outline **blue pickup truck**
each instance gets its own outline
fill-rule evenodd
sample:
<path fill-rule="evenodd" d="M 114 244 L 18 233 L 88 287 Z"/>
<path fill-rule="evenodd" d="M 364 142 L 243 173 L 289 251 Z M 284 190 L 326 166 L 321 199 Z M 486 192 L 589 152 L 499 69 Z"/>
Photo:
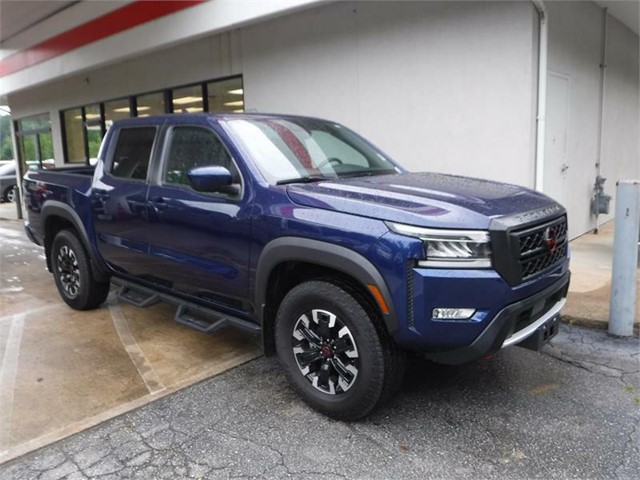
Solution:
<path fill-rule="evenodd" d="M 65 303 L 78 310 L 97 308 L 105 301 L 112 281 L 119 285 L 119 298 L 142 307 L 161 300 L 178 304 L 175 321 L 207 333 L 231 325 L 261 335 L 266 355 L 276 353 L 293 386 L 310 406 L 335 418 L 350 420 L 365 416 L 397 389 L 409 351 L 440 363 L 459 364 L 482 358 L 512 344 L 538 349 L 556 333 L 569 282 L 566 209 L 543 194 L 517 186 L 458 176 L 408 172 L 361 136 L 335 122 L 295 116 L 254 114 L 195 114 L 128 119 L 114 123 L 104 138 L 96 167 L 29 172 L 24 181 L 28 237 L 45 248 L 47 266 Z"/>

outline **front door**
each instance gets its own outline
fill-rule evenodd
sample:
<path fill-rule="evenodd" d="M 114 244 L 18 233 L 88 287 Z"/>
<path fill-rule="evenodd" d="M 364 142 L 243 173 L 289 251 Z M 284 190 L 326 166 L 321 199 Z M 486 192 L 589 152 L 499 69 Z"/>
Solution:
<path fill-rule="evenodd" d="M 232 158 L 215 132 L 208 128 L 197 126 L 175 126 L 167 134 L 166 148 L 158 183 L 150 186 L 148 201 L 149 228 L 148 233 L 150 272 L 155 281 L 164 286 L 209 302 L 239 311 L 247 309 L 241 300 L 247 296 L 250 240 L 250 218 L 242 193 L 235 195 L 197 192 L 190 187 L 187 176 L 189 170 L 197 166 L 216 165 L 229 169 L 235 179 L 233 183 L 241 183 L 239 172 Z"/>

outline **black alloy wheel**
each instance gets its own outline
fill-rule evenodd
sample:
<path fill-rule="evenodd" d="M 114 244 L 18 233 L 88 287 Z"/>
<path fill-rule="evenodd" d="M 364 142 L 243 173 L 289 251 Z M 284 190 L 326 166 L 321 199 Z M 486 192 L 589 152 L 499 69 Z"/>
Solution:
<path fill-rule="evenodd" d="M 89 310 L 97 307 L 105 301 L 109 291 L 110 281 L 99 282 L 94 279 L 89 257 L 77 235 L 73 230 L 66 229 L 58 232 L 53 241 L 50 253 L 52 270 L 55 282 L 61 297 L 69 306 L 77 310 Z"/>
<path fill-rule="evenodd" d="M 76 298 L 80 291 L 80 273 L 78 261 L 74 250 L 67 245 L 62 245 L 58 251 L 56 265 L 56 272 L 53 274 L 58 276 L 59 281 L 63 288 L 66 296 L 72 299 Z"/>
<path fill-rule="evenodd" d="M 370 413 L 397 383 L 392 380 L 397 372 L 393 345 L 376 313 L 358 291 L 337 281 L 327 280 L 314 280 L 302 283 L 291 289 L 283 299 L 278 310 L 275 327 L 276 350 L 280 361 L 290 381 L 305 402 L 320 412 L 339 420 L 356 420 Z"/>
<path fill-rule="evenodd" d="M 298 319 L 293 329 L 292 340 L 292 348 L 299 370 L 315 388 L 322 392 L 332 395 L 339 395 L 348 391 L 354 384 L 358 376 L 359 362 L 359 356 L 356 343 L 350 330 L 336 315 L 328 311 L 319 309 L 313 309 L 301 315 Z"/>

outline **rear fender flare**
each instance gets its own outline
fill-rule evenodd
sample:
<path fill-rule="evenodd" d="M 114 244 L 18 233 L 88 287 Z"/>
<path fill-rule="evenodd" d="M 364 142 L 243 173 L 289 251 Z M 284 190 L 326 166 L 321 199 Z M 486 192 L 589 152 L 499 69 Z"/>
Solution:
<path fill-rule="evenodd" d="M 90 262 L 94 278 L 98 281 L 104 281 L 108 280 L 110 276 L 107 271 L 99 262 L 99 258 L 97 252 L 92 245 L 85 227 L 79 215 L 68 205 L 62 202 L 52 200 L 48 200 L 41 209 L 43 231 L 46 232 L 46 227 L 48 220 L 52 217 L 58 217 L 70 222 L 78 234 L 79 238 L 90 258 Z M 49 269 L 51 268 L 50 259 L 50 246 L 54 238 L 48 239 L 45 232 L 44 243 L 47 259 L 47 265 Z"/>

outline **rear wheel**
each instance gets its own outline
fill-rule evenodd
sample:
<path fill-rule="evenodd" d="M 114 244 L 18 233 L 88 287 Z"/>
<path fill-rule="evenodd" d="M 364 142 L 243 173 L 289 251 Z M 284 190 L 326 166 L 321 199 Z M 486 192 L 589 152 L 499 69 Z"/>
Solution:
<path fill-rule="evenodd" d="M 61 231 L 55 236 L 51 250 L 51 258 L 53 274 L 57 288 L 63 300 L 71 307 L 77 310 L 89 310 L 97 307 L 105 301 L 109 291 L 110 282 L 97 282 L 93 277 L 88 256 L 76 233 L 71 230 L 66 229 Z"/>
<path fill-rule="evenodd" d="M 374 323 L 377 319 L 371 318 L 363 304 L 346 289 L 326 281 L 309 281 L 294 287 L 284 298 L 277 314 L 275 330 L 278 356 L 290 380 L 306 403 L 315 409 L 334 418 L 345 420 L 355 420 L 365 416 L 374 409 L 389 386 L 393 370 L 393 358 L 391 345 Z"/>

